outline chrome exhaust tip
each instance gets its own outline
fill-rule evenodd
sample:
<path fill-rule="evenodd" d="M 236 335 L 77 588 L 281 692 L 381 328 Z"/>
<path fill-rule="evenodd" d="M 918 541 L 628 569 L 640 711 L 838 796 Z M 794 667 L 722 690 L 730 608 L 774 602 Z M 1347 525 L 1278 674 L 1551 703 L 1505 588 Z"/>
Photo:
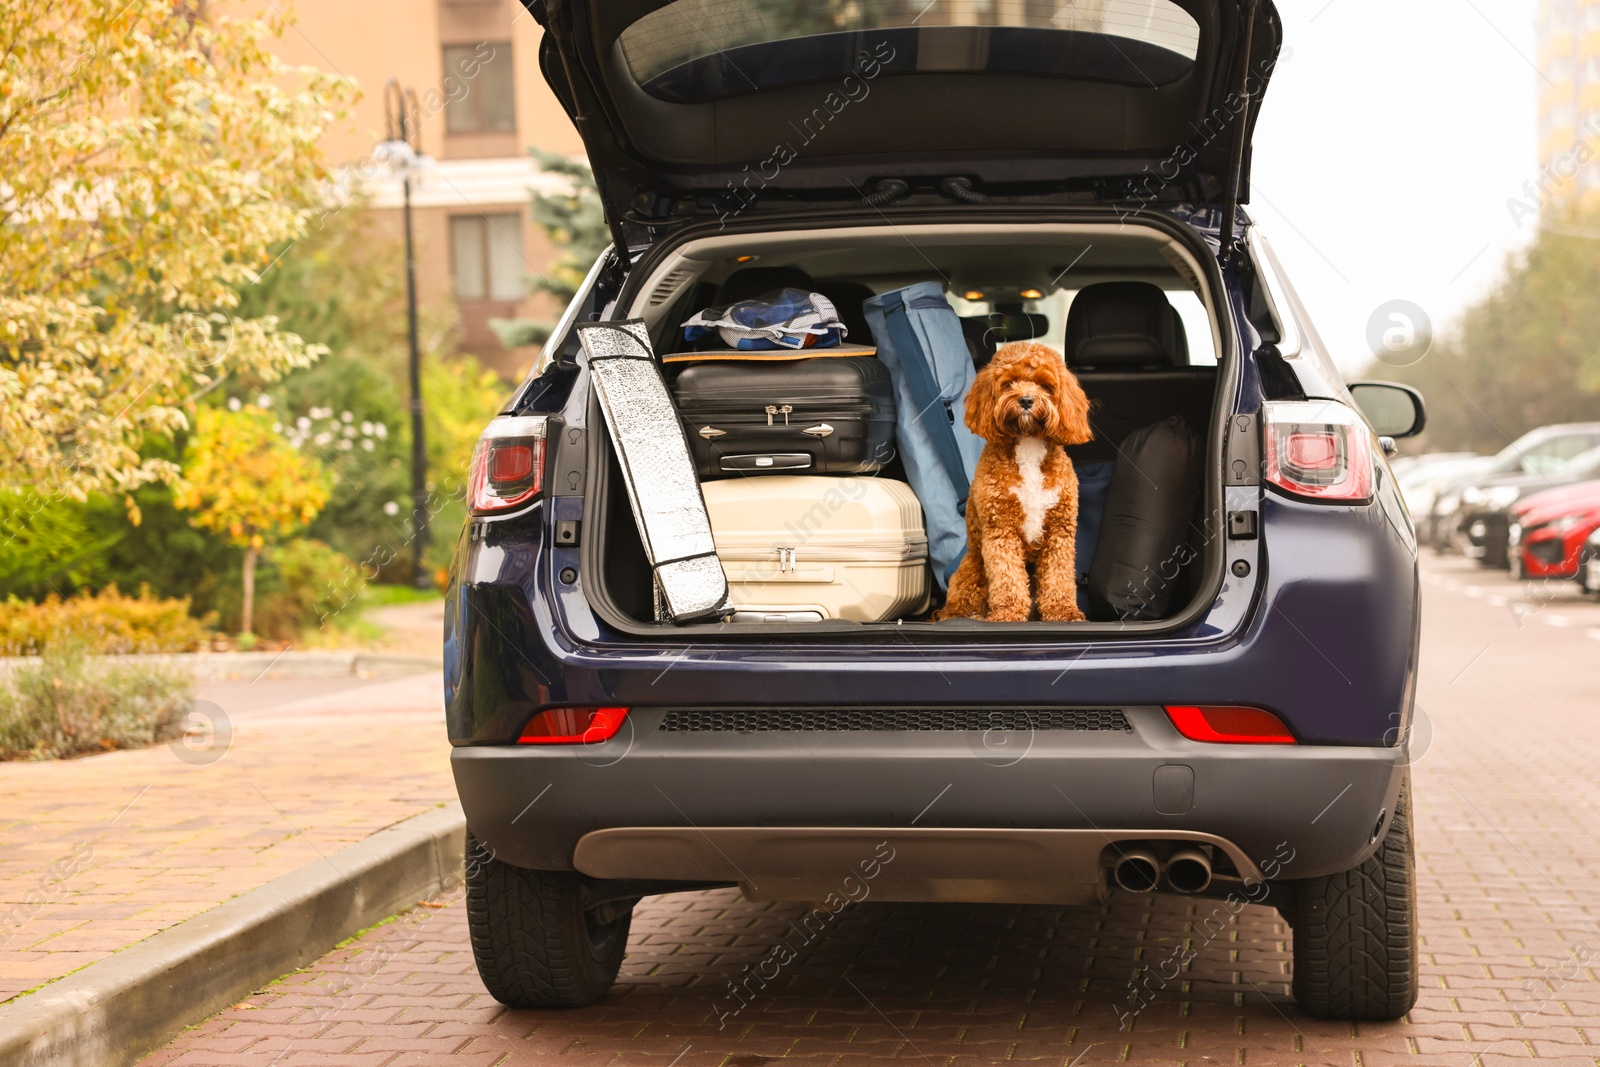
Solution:
<path fill-rule="evenodd" d="M 1121 853 L 1115 864 L 1113 872 L 1116 883 L 1121 889 L 1136 893 L 1150 893 L 1158 886 L 1160 875 L 1160 865 L 1154 853 L 1145 848 L 1133 848 Z"/>
<path fill-rule="evenodd" d="M 1200 848 L 1186 847 L 1175 851 L 1167 860 L 1165 874 L 1169 885 L 1178 892 L 1186 894 L 1201 893 L 1211 884 L 1212 870 L 1209 857 Z"/>

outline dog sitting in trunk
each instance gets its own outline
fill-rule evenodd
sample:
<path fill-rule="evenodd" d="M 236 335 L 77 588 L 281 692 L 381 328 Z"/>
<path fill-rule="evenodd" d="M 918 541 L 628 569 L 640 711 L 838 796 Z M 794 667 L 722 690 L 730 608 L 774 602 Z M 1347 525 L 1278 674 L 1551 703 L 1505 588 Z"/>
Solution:
<path fill-rule="evenodd" d="M 1077 605 L 1076 538 L 1078 506 L 1076 473 L 1062 446 L 1091 441 L 1087 396 L 1057 350 L 1031 341 L 1003 345 L 975 379 L 965 403 L 965 425 L 988 442 L 977 465 L 966 509 L 968 550 L 949 582 L 949 595 L 939 619 L 967 617 L 1000 622 L 1084 620 Z"/>

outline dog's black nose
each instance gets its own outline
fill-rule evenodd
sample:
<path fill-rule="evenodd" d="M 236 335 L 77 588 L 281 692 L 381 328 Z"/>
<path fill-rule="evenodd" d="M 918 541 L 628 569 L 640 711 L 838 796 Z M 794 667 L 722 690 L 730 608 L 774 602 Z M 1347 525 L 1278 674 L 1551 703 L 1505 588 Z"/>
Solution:
<path fill-rule="evenodd" d="M 1035 401 L 1035 397 L 1031 395 L 1026 395 L 1020 398 L 1018 402 L 1021 409 L 1025 412 L 1031 411 Z"/>

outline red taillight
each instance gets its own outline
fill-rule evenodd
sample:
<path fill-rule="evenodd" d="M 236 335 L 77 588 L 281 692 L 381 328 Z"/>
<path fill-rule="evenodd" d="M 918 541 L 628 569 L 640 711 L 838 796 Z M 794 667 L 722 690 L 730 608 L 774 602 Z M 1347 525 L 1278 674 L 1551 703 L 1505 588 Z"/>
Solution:
<path fill-rule="evenodd" d="M 473 454 L 469 482 L 471 511 L 478 514 L 504 511 L 523 505 L 538 495 L 542 487 L 546 421 L 544 416 L 501 417 L 492 421 L 480 439 Z"/>
<path fill-rule="evenodd" d="M 1295 739 L 1281 720 L 1270 712 L 1256 708 L 1233 706 L 1166 706 L 1166 713 L 1181 735 L 1190 740 L 1217 743 L 1272 744 L 1295 744 Z"/>
<path fill-rule="evenodd" d="M 1372 498 L 1374 463 L 1371 431 L 1353 410 L 1335 401 L 1297 401 L 1265 403 L 1266 480 L 1287 493 L 1315 500 L 1348 503 L 1362 503 Z"/>
<path fill-rule="evenodd" d="M 541 711 L 532 718 L 519 737 L 519 744 L 593 744 L 605 741 L 614 736 L 621 727 L 628 713 L 627 707 L 554 708 Z"/>

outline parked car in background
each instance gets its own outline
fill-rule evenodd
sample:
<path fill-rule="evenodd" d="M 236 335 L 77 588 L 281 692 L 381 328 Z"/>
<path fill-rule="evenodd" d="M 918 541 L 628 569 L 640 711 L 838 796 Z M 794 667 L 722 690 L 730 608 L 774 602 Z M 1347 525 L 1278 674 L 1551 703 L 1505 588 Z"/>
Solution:
<path fill-rule="evenodd" d="M 1465 474 L 1484 468 L 1492 458 L 1470 453 L 1437 453 L 1414 458 L 1412 463 L 1404 467 L 1392 465 L 1401 492 L 1417 526 L 1419 539 L 1427 543 L 1423 524 L 1432 511 L 1440 486 Z"/>
<path fill-rule="evenodd" d="M 1487 567 L 1503 568 L 1509 565 L 1508 538 L 1511 508 L 1522 499 L 1552 489 L 1600 479 L 1600 446 L 1580 453 L 1550 470 L 1526 470 L 1484 478 L 1463 488 L 1456 520 L 1456 535 L 1465 554 Z"/>
<path fill-rule="evenodd" d="M 1600 526 L 1600 480 L 1591 480 L 1530 495 L 1511 507 L 1509 530 L 1510 569 L 1514 578 L 1579 578 L 1585 543 Z"/>
<path fill-rule="evenodd" d="M 1402 488 L 1413 516 L 1420 542 L 1442 552 L 1456 550 L 1448 524 L 1459 506 L 1461 486 L 1487 471 L 1497 461 L 1495 456 L 1481 456 L 1449 464 L 1440 464 L 1441 469 L 1426 477 L 1418 476 L 1408 491 L 1402 481 Z"/>
<path fill-rule="evenodd" d="M 1577 570 L 1577 580 L 1581 589 L 1585 592 L 1600 595 L 1600 530 L 1596 530 L 1589 536 L 1582 549 Z"/>
<path fill-rule="evenodd" d="M 1465 512 L 1507 508 L 1524 494 L 1508 487 L 1517 480 L 1506 476 L 1530 475 L 1537 484 L 1540 476 L 1548 477 L 1577 455 L 1600 446 L 1600 423 L 1575 423 L 1545 426 L 1529 431 L 1505 447 L 1480 469 L 1453 479 L 1440 487 L 1430 528 L 1432 545 L 1443 550 L 1466 550 L 1471 544 L 1464 534 L 1469 524 Z M 1494 540 L 1500 547 L 1499 560 L 1492 565 L 1504 567 L 1504 528 Z M 1483 560 L 1483 552 L 1473 551 L 1473 555 Z M 1553 487 L 1553 482 L 1540 487 Z"/>
<path fill-rule="evenodd" d="M 1396 456 L 1390 460 L 1390 468 L 1403 485 L 1408 477 L 1416 477 L 1428 473 L 1432 473 L 1445 466 L 1465 460 L 1479 458 L 1477 453 L 1469 452 L 1435 452 L 1415 455 Z"/>

